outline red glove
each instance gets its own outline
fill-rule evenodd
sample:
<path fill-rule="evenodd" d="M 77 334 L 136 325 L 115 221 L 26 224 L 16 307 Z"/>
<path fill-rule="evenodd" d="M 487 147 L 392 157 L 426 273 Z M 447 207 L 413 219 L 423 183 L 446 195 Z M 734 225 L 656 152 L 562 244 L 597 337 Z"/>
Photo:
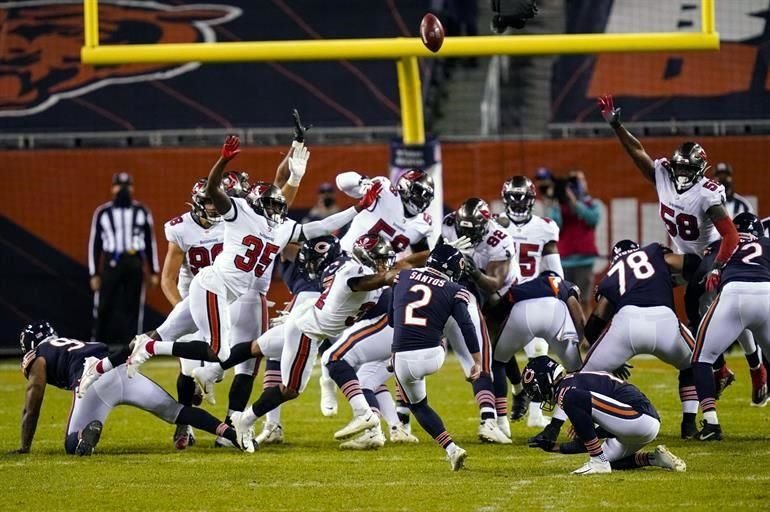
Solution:
<path fill-rule="evenodd" d="M 229 135 L 225 140 L 221 152 L 221 156 L 224 160 L 229 161 L 231 160 L 240 153 L 240 141 L 238 136 L 234 135 Z"/>
<path fill-rule="evenodd" d="M 371 185 L 366 191 L 356 206 L 356 210 L 361 211 L 367 209 L 374 204 L 375 204 L 383 187 L 381 182 L 375 180 Z"/>
<path fill-rule="evenodd" d="M 598 98 L 598 102 L 602 116 L 612 127 L 616 127 L 620 125 L 620 108 L 615 108 L 613 98 L 611 95 L 605 95 Z"/>
<path fill-rule="evenodd" d="M 715 268 L 708 273 L 706 278 L 705 287 L 706 291 L 710 293 L 716 291 L 719 287 L 721 280 L 721 274 L 720 270 Z"/>

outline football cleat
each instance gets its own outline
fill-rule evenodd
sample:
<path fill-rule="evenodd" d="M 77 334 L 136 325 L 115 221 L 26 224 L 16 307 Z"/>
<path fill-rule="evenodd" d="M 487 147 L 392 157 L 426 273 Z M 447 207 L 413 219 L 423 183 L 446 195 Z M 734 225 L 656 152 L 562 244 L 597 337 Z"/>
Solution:
<path fill-rule="evenodd" d="M 328 417 L 336 416 L 338 412 L 338 406 L 336 392 L 336 385 L 333 379 L 326 377 L 322 375 L 320 379 L 321 399 L 320 405 L 323 416 Z"/>
<path fill-rule="evenodd" d="M 720 424 L 713 424 L 709 423 L 705 420 L 702 420 L 702 429 L 696 434 L 696 439 L 702 441 L 719 441 L 723 440 L 722 432 Z"/>
<path fill-rule="evenodd" d="M 76 454 L 80 456 L 88 456 L 92 455 L 95 448 L 99 441 L 103 429 L 103 425 L 99 420 L 94 420 L 87 425 L 79 434 L 79 440 L 75 450 Z"/>
<path fill-rule="evenodd" d="M 214 385 L 221 376 L 221 368 L 216 365 L 205 365 L 205 366 L 193 368 L 192 376 L 195 381 L 197 386 L 201 391 L 203 399 L 210 404 L 216 404 L 216 400 L 214 390 Z"/>
<path fill-rule="evenodd" d="M 534 402 L 530 402 L 529 407 L 529 412 L 527 420 L 527 427 L 532 428 L 543 428 L 550 424 L 551 418 L 547 416 L 543 415 L 542 410 L 539 403 Z"/>
<path fill-rule="evenodd" d="M 380 420 L 376 413 L 371 410 L 363 416 L 356 416 L 346 426 L 339 430 L 334 434 L 334 438 L 338 440 L 344 440 L 350 438 L 363 431 L 380 425 Z"/>
<path fill-rule="evenodd" d="M 540 433 L 533 437 L 528 439 L 528 444 L 538 444 L 545 440 L 550 441 L 555 443 L 558 438 L 560 431 L 560 427 L 550 422 Z"/>
<path fill-rule="evenodd" d="M 584 465 L 572 472 L 572 474 L 579 475 L 604 474 L 611 473 L 611 463 L 602 457 L 591 457 Z"/>
<path fill-rule="evenodd" d="M 770 397 L 768 394 L 767 373 L 765 366 L 762 363 L 758 368 L 750 371 L 752 383 L 752 393 L 751 406 L 758 407 L 762 407 L 766 406 Z"/>
<path fill-rule="evenodd" d="M 726 388 L 734 382 L 736 378 L 734 373 L 725 365 L 714 373 L 715 385 L 715 399 L 719 399 Z"/>
<path fill-rule="evenodd" d="M 378 426 L 363 431 L 360 435 L 340 444 L 340 449 L 365 450 L 378 449 L 385 445 L 386 439 L 379 424 Z"/>
<path fill-rule="evenodd" d="M 284 435 L 282 425 L 278 423 L 265 422 L 262 431 L 257 435 L 256 440 L 259 445 L 272 444 L 280 444 L 284 442 Z"/>
<path fill-rule="evenodd" d="M 96 367 L 100 360 L 99 358 L 93 357 L 87 357 L 84 362 L 84 369 L 76 391 L 77 397 L 82 399 L 88 389 L 102 374 L 96 371 Z"/>
<path fill-rule="evenodd" d="M 183 450 L 190 446 L 195 445 L 195 440 L 192 427 L 188 425 L 177 425 L 173 438 L 174 444 L 176 449 Z"/>
<path fill-rule="evenodd" d="M 653 453 L 653 455 L 650 459 L 651 465 L 678 472 L 686 472 L 686 463 L 681 459 L 672 453 L 663 445 L 658 445 Z"/>
<path fill-rule="evenodd" d="M 499 415 L 497 418 L 497 425 L 501 432 L 507 437 L 511 438 L 511 430 L 509 420 L 507 415 Z"/>
<path fill-rule="evenodd" d="M 482 442 L 505 444 L 512 444 L 512 440 L 503 433 L 497 425 L 496 419 L 493 418 L 484 420 L 480 423 L 477 434 L 479 438 Z"/>
<path fill-rule="evenodd" d="M 392 425 L 390 432 L 390 441 L 393 443 L 418 443 L 419 439 L 415 436 L 402 425 Z"/>
<path fill-rule="evenodd" d="M 683 420 L 681 424 L 681 439 L 693 439 L 698 433 L 697 425 L 694 420 Z"/>
<path fill-rule="evenodd" d="M 214 443 L 214 448 L 240 448 L 236 446 L 227 438 L 221 436 L 217 436 Z"/>
<path fill-rule="evenodd" d="M 510 417 L 511 421 L 518 421 L 522 419 L 527 413 L 530 401 L 530 398 L 523 390 L 517 394 L 513 395 L 513 402 L 512 411 Z"/>
<path fill-rule="evenodd" d="M 457 446 L 456 446 L 454 450 L 446 455 L 446 459 L 449 463 L 452 471 L 458 471 L 464 467 L 464 462 L 467 457 L 467 452 L 463 449 Z"/>
<path fill-rule="evenodd" d="M 150 337 L 145 334 L 139 334 L 132 341 L 133 347 L 132 351 L 126 362 L 126 373 L 129 378 L 133 378 L 138 371 L 139 367 L 153 356 L 147 351 L 146 346 L 148 342 L 153 341 Z"/>
<path fill-rule="evenodd" d="M 253 426 L 248 424 L 244 421 L 242 412 L 234 412 L 231 417 L 232 425 L 236 432 L 238 443 L 241 449 L 247 453 L 254 453 L 258 445 L 255 445 L 254 439 Z"/>

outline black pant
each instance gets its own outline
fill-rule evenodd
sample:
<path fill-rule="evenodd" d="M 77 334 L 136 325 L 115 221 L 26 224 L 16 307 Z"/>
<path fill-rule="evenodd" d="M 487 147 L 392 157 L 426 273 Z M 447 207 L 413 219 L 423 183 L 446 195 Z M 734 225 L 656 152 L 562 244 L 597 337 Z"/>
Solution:
<path fill-rule="evenodd" d="M 141 309 L 145 306 L 142 299 L 143 291 L 143 260 L 141 256 L 124 254 L 115 261 L 108 260 L 101 274 L 101 284 L 94 328 L 94 341 L 110 344 L 126 344 L 143 329 L 138 324 Z"/>

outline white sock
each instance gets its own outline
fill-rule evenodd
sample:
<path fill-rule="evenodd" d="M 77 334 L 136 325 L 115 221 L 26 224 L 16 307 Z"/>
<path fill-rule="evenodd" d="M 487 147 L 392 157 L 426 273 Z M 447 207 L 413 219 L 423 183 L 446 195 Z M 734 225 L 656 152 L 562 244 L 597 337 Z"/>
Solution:
<path fill-rule="evenodd" d="M 349 402 L 355 416 L 363 416 L 368 414 L 371 410 L 363 394 L 359 394 L 350 398 Z"/>
<path fill-rule="evenodd" d="M 452 442 L 446 446 L 445 449 L 448 455 L 449 454 L 450 455 L 454 453 L 457 449 L 457 445 L 453 442 Z"/>
<path fill-rule="evenodd" d="M 391 428 L 396 425 L 400 425 L 396 411 L 395 403 L 389 391 L 382 391 L 376 395 L 381 415 Z"/>
<path fill-rule="evenodd" d="M 682 402 L 682 413 L 689 413 L 694 414 L 698 412 L 699 402 L 696 400 L 687 400 Z"/>
<path fill-rule="evenodd" d="M 704 412 L 703 415 L 704 421 L 705 419 L 707 423 L 712 424 L 718 425 L 719 423 L 717 415 L 716 410 L 709 410 L 711 411 Z"/>
<path fill-rule="evenodd" d="M 541 408 L 541 403 L 537 402 L 530 402 L 529 407 L 529 416 L 532 417 L 542 417 L 543 415 Z"/>
<path fill-rule="evenodd" d="M 251 406 L 248 406 L 242 414 L 242 421 L 246 423 L 247 426 L 252 426 L 258 419 L 256 415 L 255 415 Z"/>
<path fill-rule="evenodd" d="M 266 415 L 266 420 L 268 423 L 281 424 L 281 405 L 269 411 Z"/>
<path fill-rule="evenodd" d="M 168 355 L 168 356 L 172 355 L 173 342 L 155 341 L 153 347 L 153 351 L 154 355 Z"/>
<path fill-rule="evenodd" d="M 605 463 L 609 462 L 606 456 L 603 452 L 596 456 L 592 456 L 591 459 L 594 462 L 601 463 Z"/>

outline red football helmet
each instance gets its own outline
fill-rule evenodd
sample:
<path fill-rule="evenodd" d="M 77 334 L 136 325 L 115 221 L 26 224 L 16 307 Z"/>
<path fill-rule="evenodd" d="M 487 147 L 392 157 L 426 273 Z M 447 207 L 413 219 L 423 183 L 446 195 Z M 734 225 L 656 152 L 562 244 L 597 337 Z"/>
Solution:
<path fill-rule="evenodd" d="M 246 198 L 256 213 L 266 218 L 270 226 L 274 227 L 281 224 L 285 221 L 288 211 L 288 206 L 285 198 L 281 190 L 273 184 L 266 182 L 257 182 L 251 188 Z"/>
<path fill-rule="evenodd" d="M 357 262 L 378 272 L 388 271 L 394 265 L 396 255 L 391 243 L 380 235 L 367 233 L 359 237 L 354 243 L 352 250 L 353 257 Z"/>
<path fill-rule="evenodd" d="M 192 188 L 191 195 L 192 205 L 192 214 L 200 219 L 206 220 L 211 223 L 217 223 L 221 221 L 221 217 L 217 212 L 213 205 L 212 201 L 206 193 L 206 187 L 208 182 L 208 178 L 201 178 L 195 182 Z"/>
<path fill-rule="evenodd" d="M 250 190 L 251 186 L 248 181 L 249 176 L 246 172 L 240 171 L 228 171 L 223 175 L 222 182 L 222 187 L 226 194 L 231 197 L 236 197 L 245 198 Z"/>

